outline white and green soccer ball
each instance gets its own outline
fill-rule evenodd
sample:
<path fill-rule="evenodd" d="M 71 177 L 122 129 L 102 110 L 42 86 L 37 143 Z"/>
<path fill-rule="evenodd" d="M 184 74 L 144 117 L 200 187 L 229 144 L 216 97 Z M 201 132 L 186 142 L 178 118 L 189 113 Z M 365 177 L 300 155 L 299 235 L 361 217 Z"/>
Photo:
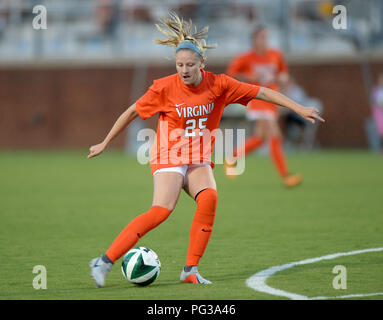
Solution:
<path fill-rule="evenodd" d="M 157 279 L 160 273 L 161 265 L 160 261 L 157 254 L 152 250 L 146 247 L 138 247 L 130 250 L 125 254 L 123 258 L 121 267 L 123 276 L 132 283 L 142 286 L 146 286 L 150 284 Z"/>

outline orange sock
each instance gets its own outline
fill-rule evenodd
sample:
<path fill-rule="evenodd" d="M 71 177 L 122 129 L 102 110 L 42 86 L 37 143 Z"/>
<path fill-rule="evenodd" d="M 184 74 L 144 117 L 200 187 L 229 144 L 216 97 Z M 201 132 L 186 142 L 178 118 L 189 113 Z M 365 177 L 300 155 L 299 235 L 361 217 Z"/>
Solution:
<path fill-rule="evenodd" d="M 252 136 L 245 140 L 245 146 L 241 149 L 237 149 L 234 153 L 234 157 L 237 157 L 237 153 L 238 154 L 246 155 L 257 148 L 263 144 L 263 139 L 256 137 Z"/>
<path fill-rule="evenodd" d="M 200 260 L 203 255 L 209 241 L 211 235 L 215 217 L 217 202 L 217 193 L 215 189 L 208 188 L 203 190 L 196 196 L 197 208 L 192 224 L 190 232 L 190 237 L 188 250 L 187 254 L 186 265 L 189 266 L 197 266 Z"/>
<path fill-rule="evenodd" d="M 282 144 L 282 139 L 278 138 L 272 138 L 270 142 L 270 154 L 277 169 L 279 173 L 282 177 L 286 177 L 288 174 L 287 166 Z"/>
<path fill-rule="evenodd" d="M 117 261 L 117 260 L 135 245 L 141 237 L 167 219 L 171 212 L 169 209 L 163 207 L 157 206 L 152 206 L 149 211 L 138 216 L 130 222 L 122 232 L 118 236 L 114 241 L 110 247 L 106 252 L 107 257 L 113 262 Z"/>

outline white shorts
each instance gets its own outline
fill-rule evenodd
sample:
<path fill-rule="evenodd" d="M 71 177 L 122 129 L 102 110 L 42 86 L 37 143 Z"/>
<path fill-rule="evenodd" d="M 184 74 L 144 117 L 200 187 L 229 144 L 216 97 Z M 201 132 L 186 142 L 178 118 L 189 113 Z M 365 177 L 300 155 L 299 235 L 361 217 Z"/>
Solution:
<path fill-rule="evenodd" d="M 276 118 L 275 112 L 274 112 L 270 110 L 250 110 L 246 112 L 246 118 L 251 121 L 264 119 L 265 120 L 275 120 Z"/>
<path fill-rule="evenodd" d="M 182 176 L 183 174 L 184 180 L 183 184 L 184 186 L 187 182 L 187 175 L 190 171 L 192 169 L 196 167 L 207 166 L 209 166 L 209 164 L 205 163 L 200 163 L 198 164 L 187 164 L 179 166 L 163 168 L 156 170 L 153 174 L 153 176 L 158 173 L 161 172 L 173 172 L 180 173 Z"/>

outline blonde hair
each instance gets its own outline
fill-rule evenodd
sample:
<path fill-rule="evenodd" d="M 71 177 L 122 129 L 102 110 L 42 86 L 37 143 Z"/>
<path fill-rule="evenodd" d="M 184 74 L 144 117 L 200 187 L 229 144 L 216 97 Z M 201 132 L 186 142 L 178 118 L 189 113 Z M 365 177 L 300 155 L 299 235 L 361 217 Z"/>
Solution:
<path fill-rule="evenodd" d="M 202 54 L 202 58 L 206 60 L 206 50 L 209 49 L 216 48 L 216 45 L 207 45 L 206 40 L 209 27 L 205 26 L 202 30 L 198 31 L 196 26 L 192 26 L 192 20 L 186 21 L 180 19 L 176 13 L 170 11 L 169 16 L 171 18 L 161 17 L 160 23 L 156 25 L 157 30 L 163 34 L 168 37 L 165 39 L 155 39 L 155 42 L 158 44 L 169 46 L 176 48 L 178 47 L 178 45 L 184 42 L 189 42 L 195 45 Z"/>

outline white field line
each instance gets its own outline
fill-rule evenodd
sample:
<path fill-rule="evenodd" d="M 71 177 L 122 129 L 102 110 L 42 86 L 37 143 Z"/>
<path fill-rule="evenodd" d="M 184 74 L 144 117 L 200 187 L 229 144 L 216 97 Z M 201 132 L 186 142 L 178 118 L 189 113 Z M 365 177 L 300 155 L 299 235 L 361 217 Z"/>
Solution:
<path fill-rule="evenodd" d="M 382 292 L 377 293 L 363 294 L 348 295 L 344 296 L 326 297 L 314 297 L 310 298 L 306 296 L 293 293 L 271 287 L 266 284 L 266 280 L 271 276 L 278 272 L 300 265 L 315 263 L 324 260 L 328 260 L 335 259 L 339 257 L 360 254 L 364 253 L 373 252 L 383 251 L 383 246 L 378 248 L 373 248 L 340 253 L 331 254 L 315 258 L 307 259 L 278 266 L 274 266 L 256 273 L 250 277 L 246 281 L 246 285 L 251 288 L 257 291 L 277 296 L 281 296 L 295 300 L 308 300 L 313 299 L 317 300 L 322 299 L 330 299 L 345 298 L 360 297 L 376 295 L 382 295 Z"/>
<path fill-rule="evenodd" d="M 378 293 L 360 294 L 355 294 L 345 295 L 330 297 L 326 297 L 322 296 L 314 297 L 310 298 L 310 300 L 319 300 L 336 299 L 354 298 L 363 297 L 368 297 L 372 296 L 383 295 L 383 292 L 376 292 Z"/>

